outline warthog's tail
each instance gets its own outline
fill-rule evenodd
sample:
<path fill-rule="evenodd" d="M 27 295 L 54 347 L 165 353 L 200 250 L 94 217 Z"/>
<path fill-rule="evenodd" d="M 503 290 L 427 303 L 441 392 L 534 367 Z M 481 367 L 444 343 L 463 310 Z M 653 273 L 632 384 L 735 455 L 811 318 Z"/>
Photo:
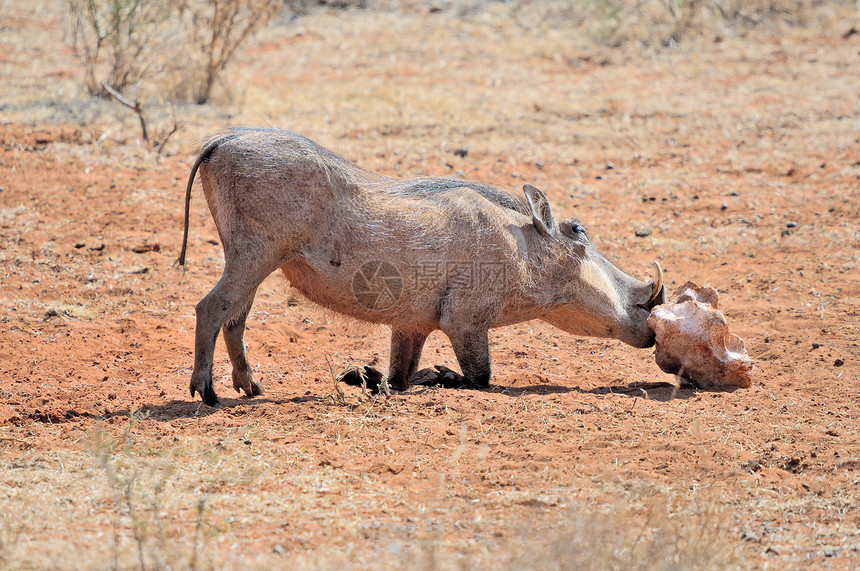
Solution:
<path fill-rule="evenodd" d="M 190 205 L 192 186 L 198 170 L 201 164 L 209 161 L 213 152 L 222 144 L 226 141 L 235 137 L 236 133 L 228 133 L 211 138 L 201 150 L 191 170 L 186 189 L 184 219 L 184 229 L 181 250 L 176 262 L 179 266 L 184 266 L 185 264 L 189 231 Z"/>

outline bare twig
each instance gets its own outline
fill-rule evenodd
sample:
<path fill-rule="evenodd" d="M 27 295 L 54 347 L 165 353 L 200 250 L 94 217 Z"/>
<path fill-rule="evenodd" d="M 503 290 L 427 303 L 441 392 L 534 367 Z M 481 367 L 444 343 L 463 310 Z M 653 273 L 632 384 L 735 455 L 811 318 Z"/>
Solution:
<path fill-rule="evenodd" d="M 174 122 L 172 129 L 167 133 L 161 141 L 156 143 L 158 147 L 157 154 L 160 156 L 169 138 L 177 131 L 179 127 L 178 123 Z"/>
<path fill-rule="evenodd" d="M 347 404 L 345 394 L 338 382 L 337 377 L 334 372 L 334 366 L 330 357 L 327 353 L 325 356 L 333 383 L 333 385 L 335 392 L 331 396 L 334 404 L 345 405 Z"/>
<path fill-rule="evenodd" d="M 142 131 L 142 137 L 145 142 L 149 143 L 149 139 L 147 131 L 146 124 L 141 107 L 139 102 L 133 102 L 122 94 L 109 86 L 102 82 L 100 85 L 104 91 L 118 102 L 136 113 L 139 119 Z"/>
<path fill-rule="evenodd" d="M 197 569 L 198 554 L 200 547 L 202 531 L 203 531 L 204 515 L 206 504 L 206 496 L 201 496 L 198 500 L 196 508 L 196 524 L 194 536 L 192 552 L 189 562 L 188 568 L 193 571 Z"/>

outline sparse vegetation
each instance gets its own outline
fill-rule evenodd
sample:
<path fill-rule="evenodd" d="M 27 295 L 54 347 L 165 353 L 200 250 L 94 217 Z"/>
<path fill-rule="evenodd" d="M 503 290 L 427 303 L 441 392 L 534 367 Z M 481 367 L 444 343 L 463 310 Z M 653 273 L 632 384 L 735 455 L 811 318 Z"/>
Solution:
<path fill-rule="evenodd" d="M 186 0 L 176 3 L 159 0 L 67 0 L 67 36 L 84 64 L 86 86 L 91 94 L 102 95 L 101 82 L 120 92 L 147 78 L 153 78 L 156 85 L 172 84 L 170 96 L 183 94 L 199 104 L 208 103 L 221 74 L 236 56 L 238 50 L 280 10 L 288 10 L 296 14 L 308 14 L 315 4 L 336 8 L 369 7 L 365 2 L 284 2 L 280 0 Z M 704 34 L 710 38 L 741 34 L 757 28 L 779 29 L 786 27 L 832 26 L 857 10 L 853 1 L 791 0 L 720 1 L 710 0 L 598 0 L 594 2 L 519 1 L 510 6 L 510 16 L 527 28 L 566 28 L 572 31 L 583 26 L 594 39 L 617 46 L 628 43 L 656 46 L 674 45 Z M 386 2 L 369 3 L 378 10 L 404 9 Z M 486 7 L 479 1 L 463 13 L 473 15 Z M 180 76 L 179 80 L 166 81 L 167 76 Z M 413 10 L 421 10 L 417 2 Z"/>
<path fill-rule="evenodd" d="M 101 425 L 96 426 L 87 443 L 87 449 L 103 471 L 113 496 L 113 525 L 112 568 L 120 569 L 120 556 L 125 550 L 122 544 L 122 532 L 127 523 L 130 528 L 139 569 L 155 568 L 160 569 L 166 567 L 165 554 L 166 533 L 160 509 L 166 484 L 175 470 L 169 465 L 160 469 L 149 462 L 134 457 L 134 427 L 148 416 L 133 409 L 129 414 L 129 419 L 117 439 L 106 433 Z"/>
<path fill-rule="evenodd" d="M 102 82 L 120 92 L 157 72 L 156 66 L 165 64 L 158 59 L 162 52 L 170 33 L 169 21 L 172 13 L 171 3 L 167 0 L 66 0 L 67 14 L 66 18 L 68 39 L 82 61 L 85 71 L 85 86 L 91 95 L 102 95 Z"/>
<path fill-rule="evenodd" d="M 699 38 L 710 40 L 746 34 L 755 30 L 773 31 L 814 27 L 826 29 L 840 24 L 846 16 L 856 16 L 856 4 L 851 0 L 838 0 L 831 2 L 820 0 L 611 0 L 552 2 L 536 2 L 521 0 L 514 4 L 512 12 L 517 20 L 526 27 L 583 28 L 596 40 L 616 47 L 629 43 L 654 48 L 673 46 Z"/>
<path fill-rule="evenodd" d="M 73 304 L 58 302 L 53 302 L 46 305 L 44 314 L 46 318 L 55 317 L 68 317 L 78 319 L 94 319 L 97 315 L 92 309 L 80 304 Z"/>
<path fill-rule="evenodd" d="M 234 58 L 238 49 L 282 7 L 282 0 L 186 0 L 180 3 L 161 0 L 66 0 L 67 38 L 84 64 L 86 89 L 93 95 L 103 95 L 103 83 L 111 90 L 120 93 L 146 79 L 151 79 L 156 86 L 163 85 L 166 80 L 161 76 L 182 75 L 181 86 L 175 86 L 174 90 L 188 90 L 197 104 L 209 102 L 219 76 Z"/>
<path fill-rule="evenodd" d="M 244 44 L 251 35 L 264 26 L 283 4 L 283 0 L 222 0 L 190 1 L 186 0 L 178 3 L 179 17 L 183 23 L 182 28 L 189 39 L 189 45 L 183 50 L 188 57 L 191 64 L 184 71 L 190 76 L 194 101 L 199 104 L 207 103 L 210 99 L 217 80 L 221 73 L 234 58 L 238 49 Z"/>
<path fill-rule="evenodd" d="M 604 507 L 573 506 L 564 512 L 548 543 L 513 565 L 517 569 L 540 571 L 564 569 L 603 570 L 669 570 L 678 569 L 723 570 L 741 567 L 736 552 L 736 542 L 732 540 L 726 518 L 716 500 L 700 492 L 696 497 L 679 499 L 664 491 L 643 489 L 636 493 L 625 494 L 625 503 L 617 502 Z"/>

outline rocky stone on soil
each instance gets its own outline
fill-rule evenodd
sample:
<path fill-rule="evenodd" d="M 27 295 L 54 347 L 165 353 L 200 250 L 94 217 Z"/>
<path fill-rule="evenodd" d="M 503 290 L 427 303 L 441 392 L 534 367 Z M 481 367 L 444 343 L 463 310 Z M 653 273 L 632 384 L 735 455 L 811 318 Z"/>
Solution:
<path fill-rule="evenodd" d="M 716 290 L 688 281 L 675 292 L 673 300 L 668 303 L 655 307 L 648 319 L 648 325 L 655 331 L 656 337 L 655 361 L 664 372 L 681 376 L 700 388 L 728 389 L 749 387 L 754 363 L 747 353 L 744 340 L 730 332 L 724 315 L 718 309 L 718 298 Z"/>

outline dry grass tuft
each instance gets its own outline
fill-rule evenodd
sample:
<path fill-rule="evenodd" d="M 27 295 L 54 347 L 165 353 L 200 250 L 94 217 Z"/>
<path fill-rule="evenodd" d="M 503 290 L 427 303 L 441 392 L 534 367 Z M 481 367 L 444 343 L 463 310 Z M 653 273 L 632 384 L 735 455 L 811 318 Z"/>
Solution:
<path fill-rule="evenodd" d="M 848 0 L 825 2 L 818 0 L 636 0 L 599 0 L 595 2 L 516 2 L 512 9 L 512 16 L 526 28 L 570 27 L 583 29 L 593 40 L 617 47 L 626 44 L 655 48 L 672 46 L 701 39 L 720 41 L 727 37 L 742 37 L 753 31 L 780 32 L 790 29 L 812 29 L 843 33 L 842 27 L 846 17 L 857 16 L 855 3 Z"/>
<path fill-rule="evenodd" d="M 76 319 L 93 319 L 99 316 L 97 312 L 83 305 L 58 302 L 52 302 L 45 306 L 44 314 L 46 318 L 55 317 L 68 317 Z"/>
<path fill-rule="evenodd" d="M 632 493 L 625 502 L 602 507 L 574 505 L 564 513 L 557 529 L 551 534 L 549 544 L 530 551 L 528 556 L 513 563 L 513 568 L 542 570 L 559 569 L 666 570 L 673 569 L 726 569 L 736 567 L 739 563 L 736 553 L 736 541 L 731 540 L 728 522 L 715 498 L 702 497 L 701 493 L 685 498 L 673 497 L 673 493 L 650 490 L 640 497 Z"/>

